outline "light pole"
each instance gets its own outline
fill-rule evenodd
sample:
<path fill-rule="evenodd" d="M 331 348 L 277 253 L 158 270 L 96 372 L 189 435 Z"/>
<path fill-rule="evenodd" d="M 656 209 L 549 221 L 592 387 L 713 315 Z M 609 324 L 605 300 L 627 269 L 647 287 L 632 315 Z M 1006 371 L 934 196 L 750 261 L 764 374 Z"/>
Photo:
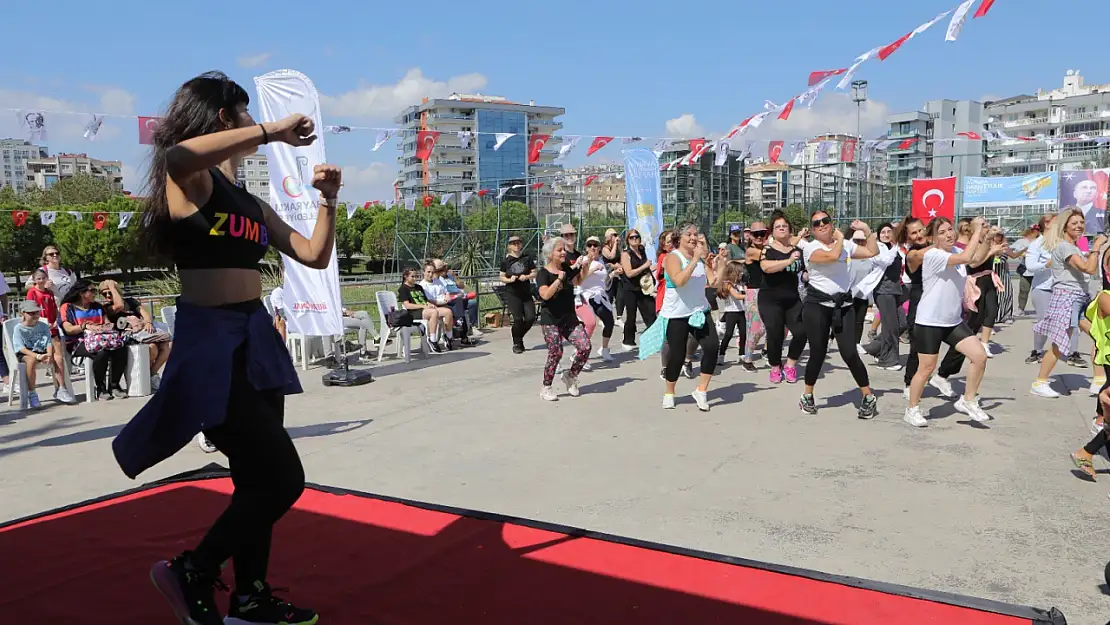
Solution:
<path fill-rule="evenodd" d="M 866 80 L 856 80 L 851 83 L 852 89 L 852 101 L 857 104 L 857 143 L 854 158 L 856 162 L 857 196 L 856 219 L 861 218 L 862 214 L 862 186 L 860 182 L 862 178 L 860 163 L 860 155 L 862 151 L 861 118 L 861 113 L 862 103 L 867 101 L 867 88 L 868 84 Z"/>

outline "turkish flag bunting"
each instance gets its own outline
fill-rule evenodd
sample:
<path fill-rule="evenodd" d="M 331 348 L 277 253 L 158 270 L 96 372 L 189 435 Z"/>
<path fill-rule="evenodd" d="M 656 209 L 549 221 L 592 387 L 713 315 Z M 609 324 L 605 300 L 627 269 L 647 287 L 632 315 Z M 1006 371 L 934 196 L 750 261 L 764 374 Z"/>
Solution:
<path fill-rule="evenodd" d="M 851 162 L 855 160 L 855 156 L 857 141 L 854 139 L 844 141 L 841 145 L 841 153 L 840 157 L 841 162 Z"/>
<path fill-rule="evenodd" d="M 691 160 L 703 149 L 706 143 L 706 139 L 693 139 L 689 141 L 690 152 L 690 156 L 689 154 Z"/>
<path fill-rule="evenodd" d="M 596 152 L 604 147 L 613 140 L 613 137 L 605 137 L 597 136 L 592 142 L 587 151 L 587 156 L 591 156 Z"/>
<path fill-rule="evenodd" d="M 768 157 L 772 163 L 778 163 L 784 144 L 780 139 L 779 141 L 770 141 L 768 147 Z"/>
<path fill-rule="evenodd" d="M 138 119 L 138 125 L 139 143 L 143 145 L 153 145 L 153 138 L 154 132 L 160 125 L 161 119 L 156 117 L 140 117 Z"/>
<path fill-rule="evenodd" d="M 971 131 L 964 132 L 956 133 L 960 136 L 965 137 L 971 140 L 982 140 L 982 137 L 978 133 Z"/>
<path fill-rule="evenodd" d="M 973 16 L 973 19 L 982 17 L 986 15 L 994 3 L 994 0 L 982 0 L 980 5 L 976 12 Z"/>
<path fill-rule="evenodd" d="M 26 222 L 28 212 L 24 210 L 17 210 L 12 212 L 12 220 L 15 227 L 22 227 Z"/>
<path fill-rule="evenodd" d="M 536 134 L 529 137 L 529 146 L 528 163 L 531 164 L 537 163 L 542 149 L 547 141 L 550 139 L 550 135 Z"/>
<path fill-rule="evenodd" d="M 584 182 L 584 186 L 588 186 L 598 178 L 598 176 L 596 175 L 588 175 Z"/>
<path fill-rule="evenodd" d="M 533 190 L 537 190 L 543 187 L 545 183 L 539 182 L 531 185 L 531 189 Z"/>
<path fill-rule="evenodd" d="M 908 149 L 914 145 L 920 138 L 909 138 L 902 141 L 896 148 L 902 150 Z"/>
<path fill-rule="evenodd" d="M 812 72 L 809 76 L 808 86 L 812 87 L 829 77 L 841 75 L 847 72 L 848 68 L 831 70 L 819 71 Z"/>
<path fill-rule="evenodd" d="M 903 44 L 913 36 L 913 32 L 910 32 L 894 42 L 881 48 L 878 53 L 880 60 L 886 60 L 891 55 Z"/>
<path fill-rule="evenodd" d="M 955 214 L 956 177 L 934 179 L 913 179 L 912 184 L 912 216 L 922 220 L 926 225 L 935 217 L 945 217 L 952 220 Z"/>
<path fill-rule="evenodd" d="M 108 216 L 106 212 L 94 212 L 93 214 L 94 228 L 97 230 L 101 230 L 105 225 L 107 221 Z"/>
<path fill-rule="evenodd" d="M 782 111 L 778 117 L 779 120 L 787 120 L 789 117 L 794 107 L 795 99 L 791 99 L 785 106 Z"/>
<path fill-rule="evenodd" d="M 438 131 L 429 131 L 423 130 L 417 132 L 417 146 L 416 155 L 418 159 L 427 161 L 431 156 L 432 152 L 440 134 Z"/>
<path fill-rule="evenodd" d="M 477 193 L 479 197 L 483 197 L 489 193 L 489 189 L 482 189 L 477 192 Z"/>

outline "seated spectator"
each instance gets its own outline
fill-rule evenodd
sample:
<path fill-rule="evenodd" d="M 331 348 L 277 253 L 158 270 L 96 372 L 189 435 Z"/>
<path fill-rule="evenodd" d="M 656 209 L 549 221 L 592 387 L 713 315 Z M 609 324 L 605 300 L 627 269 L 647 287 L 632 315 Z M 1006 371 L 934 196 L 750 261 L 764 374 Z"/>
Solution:
<path fill-rule="evenodd" d="M 108 319 L 104 307 L 95 300 L 97 293 L 96 286 L 82 278 L 76 282 L 63 299 L 59 315 L 62 337 L 68 352 L 77 357 L 89 358 L 92 362 L 91 372 L 86 370 L 86 375 L 92 375 L 96 388 L 97 398 L 108 400 L 127 397 L 120 384 L 127 365 L 127 351 L 122 333 L 117 332 Z M 110 363 L 111 379 L 108 378 Z"/>
<path fill-rule="evenodd" d="M 127 334 L 130 342 L 148 344 L 150 353 L 150 382 L 153 390 L 157 390 L 160 384 L 160 371 L 168 359 L 172 345 L 168 329 L 157 327 L 150 312 L 136 299 L 122 296 L 118 284 L 113 279 L 100 282 L 99 288 L 100 294 L 106 303 L 106 312 L 109 320 L 117 329 Z M 121 318 L 125 325 L 121 326 Z"/>
<path fill-rule="evenodd" d="M 479 313 L 477 293 L 472 291 L 466 291 L 460 286 L 454 273 L 442 259 L 433 259 L 437 277 L 442 280 L 453 303 L 457 298 L 466 301 L 465 316 L 468 323 L 469 335 L 473 337 L 482 335 L 479 329 Z"/>
<path fill-rule="evenodd" d="M 364 311 L 352 311 L 346 308 L 342 308 L 342 320 L 345 328 L 357 330 L 361 333 L 366 332 L 360 337 L 364 356 L 367 351 L 367 345 L 365 341 L 365 336 L 369 336 L 374 341 L 378 340 L 379 336 L 370 316 L 368 312 Z"/>
<path fill-rule="evenodd" d="M 423 274 L 424 278 L 419 284 L 422 288 L 429 302 L 433 303 L 439 308 L 449 310 L 455 323 L 446 325 L 446 328 L 451 328 L 447 341 L 458 337 L 462 345 L 471 345 L 466 328 L 466 302 L 465 298 L 452 299 L 448 293 L 445 282 L 437 276 L 434 260 L 427 260 L 424 265 Z"/>
<path fill-rule="evenodd" d="M 40 268 L 32 272 L 26 297 L 27 301 L 36 303 L 40 308 L 40 319 L 48 325 L 51 338 L 52 348 L 51 352 L 54 360 L 53 371 L 64 371 L 62 342 L 59 333 L 59 313 L 57 301 L 54 294 L 48 287 L 50 282 L 47 270 Z M 55 387 L 54 398 L 59 402 L 71 404 L 76 401 L 70 392 L 63 384 L 64 378 L 55 375 L 53 379 Z"/>
<path fill-rule="evenodd" d="M 63 378 L 63 373 L 59 364 L 54 357 L 54 346 L 51 340 L 50 328 L 40 320 L 41 307 L 33 301 L 25 301 L 20 305 L 21 322 L 13 329 L 12 346 L 18 360 L 25 369 L 27 381 L 27 388 L 20 391 L 25 393 L 31 408 L 38 408 L 41 403 L 36 391 L 37 377 L 37 365 L 49 363 L 53 368 L 53 377 L 56 386 L 54 398 L 62 403 L 73 403 L 71 398 L 59 397 L 59 390 L 57 386 Z"/>
<path fill-rule="evenodd" d="M 405 269 L 402 275 L 403 284 L 398 289 L 397 297 L 402 308 L 414 312 L 418 311 L 427 326 L 428 334 L 428 340 L 431 350 L 435 353 L 441 353 L 452 349 L 451 340 L 438 332 L 442 323 L 451 328 L 453 321 L 451 309 L 439 307 L 430 301 L 421 285 L 416 282 L 416 269 Z"/>

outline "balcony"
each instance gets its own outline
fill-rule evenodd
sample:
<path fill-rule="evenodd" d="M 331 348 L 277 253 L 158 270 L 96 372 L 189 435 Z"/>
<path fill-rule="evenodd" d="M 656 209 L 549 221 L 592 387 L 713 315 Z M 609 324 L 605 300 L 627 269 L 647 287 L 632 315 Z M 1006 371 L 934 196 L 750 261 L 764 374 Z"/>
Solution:
<path fill-rule="evenodd" d="M 453 168 L 473 168 L 475 164 L 473 161 L 468 161 L 460 159 L 440 158 L 432 158 L 429 164 L 433 166 Z"/>
<path fill-rule="evenodd" d="M 550 130 L 560 129 L 563 127 L 563 123 L 552 119 L 545 119 L 532 117 L 528 119 L 528 123 L 530 130 L 534 127 L 544 129 L 545 131 Z"/>
<path fill-rule="evenodd" d="M 475 117 L 474 115 L 470 115 L 453 113 L 436 113 L 429 115 L 429 119 L 457 121 L 463 122 L 464 121 L 474 121 Z"/>
<path fill-rule="evenodd" d="M 904 139 L 911 138 L 922 137 L 923 135 L 919 130 L 915 129 L 905 132 L 898 132 L 894 131 L 888 132 L 887 139 Z"/>
<path fill-rule="evenodd" d="M 908 162 L 888 162 L 887 171 L 903 171 L 921 168 L 925 168 L 922 163 Z"/>
<path fill-rule="evenodd" d="M 1049 124 L 1049 118 L 1047 117 L 1023 118 L 1024 119 L 1005 121 L 1003 125 L 1006 128 L 1010 128 L 1027 127 L 1045 125 Z"/>

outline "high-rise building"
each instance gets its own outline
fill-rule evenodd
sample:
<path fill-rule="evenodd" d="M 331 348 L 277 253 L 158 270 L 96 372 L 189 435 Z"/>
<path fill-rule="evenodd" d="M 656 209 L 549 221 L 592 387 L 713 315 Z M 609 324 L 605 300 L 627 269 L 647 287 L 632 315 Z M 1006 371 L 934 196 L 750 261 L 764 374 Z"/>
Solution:
<path fill-rule="evenodd" d="M 0 188 L 5 186 L 10 187 L 17 192 L 22 192 L 28 189 L 27 172 L 27 162 L 31 159 L 46 158 L 48 153 L 46 147 L 33 144 L 29 141 L 18 139 L 0 139 Z"/>
<path fill-rule="evenodd" d="M 566 113 L 564 108 L 515 103 L 498 96 L 454 94 L 444 99 L 426 99 L 420 104 L 409 107 L 393 120 L 404 131 L 397 188 L 406 196 L 486 189 L 495 193 L 503 186 L 525 185 L 530 178 L 559 173 L 563 166 L 555 163 L 561 139 L 554 134 L 563 126 L 556 118 Z M 417 133 L 421 129 L 441 132 L 429 160 L 417 159 Z M 536 134 L 551 135 L 536 164 L 528 164 L 529 137 Z M 509 191 L 505 199 L 526 200 L 527 186 Z M 513 135 L 498 146 L 496 133 L 505 133 Z"/>
<path fill-rule="evenodd" d="M 270 203 L 268 160 L 266 154 L 260 151 L 243 159 L 237 172 L 237 180 L 242 183 L 247 190 L 266 202 Z"/>
<path fill-rule="evenodd" d="M 762 214 L 769 214 L 775 210 L 784 208 L 788 204 L 790 172 L 790 167 L 783 163 L 771 163 L 765 162 L 747 166 L 744 171 L 743 206 L 758 206 Z"/>
<path fill-rule="evenodd" d="M 957 188 L 961 188 L 964 176 L 983 176 L 985 157 L 983 141 L 967 140 L 958 134 L 966 132 L 981 133 L 984 129 L 985 116 L 983 104 L 975 101 L 942 99 L 926 102 L 922 110 L 891 115 L 887 119 L 889 126 L 888 139 L 899 141 L 887 149 L 887 183 L 893 187 L 895 196 L 908 197 L 912 179 L 927 178 L 957 177 Z M 908 139 L 917 139 L 903 149 L 900 144 Z"/>
<path fill-rule="evenodd" d="M 82 174 L 105 180 L 117 191 L 123 191 L 122 163 L 117 160 L 108 161 L 92 158 L 83 153 L 71 154 L 64 153 L 53 156 L 42 155 L 37 158 L 31 158 L 26 161 L 25 181 L 28 188 L 35 186 L 41 189 L 50 189 L 60 180 Z"/>
<path fill-rule="evenodd" d="M 1060 88 L 1047 91 L 1040 89 L 1033 95 L 1020 95 L 986 103 L 986 130 L 1007 137 L 990 140 L 986 165 L 990 176 L 1007 176 L 1041 172 L 1081 169 L 1084 163 L 1096 163 L 1100 153 L 1107 154 L 1107 146 L 1098 142 L 1099 137 L 1110 137 L 1110 84 L 1086 85 L 1080 70 L 1067 70 Z M 1069 140 L 1050 145 L 1045 140 Z M 1031 142 L 1018 137 L 1036 138 Z"/>
<path fill-rule="evenodd" d="M 661 172 L 661 183 L 663 214 L 681 216 L 693 208 L 701 212 L 701 217 L 713 223 L 720 214 L 729 210 L 738 210 L 742 208 L 743 199 L 741 189 L 741 164 L 731 153 L 722 166 L 715 165 L 716 154 L 708 150 L 696 163 L 670 168 Z M 675 143 L 660 155 L 659 162 L 663 165 L 690 154 L 689 140 Z"/>
<path fill-rule="evenodd" d="M 613 165 L 589 165 L 565 171 L 562 181 L 555 183 L 554 190 L 561 195 L 562 212 L 577 215 L 590 211 L 610 214 L 623 215 L 626 211 L 626 190 L 622 167 Z M 590 185 L 585 183 L 590 179 Z"/>

